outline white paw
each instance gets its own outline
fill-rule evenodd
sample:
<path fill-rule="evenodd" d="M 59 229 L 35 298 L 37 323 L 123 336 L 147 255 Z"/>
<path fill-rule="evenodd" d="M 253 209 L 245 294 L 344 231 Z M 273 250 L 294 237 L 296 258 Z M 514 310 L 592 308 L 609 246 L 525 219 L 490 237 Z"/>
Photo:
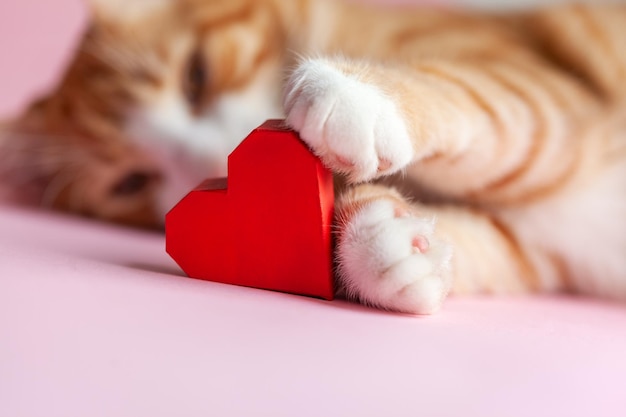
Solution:
<path fill-rule="evenodd" d="M 394 102 L 375 87 L 360 81 L 354 76 L 347 76 L 322 60 L 311 60 L 303 62 L 291 76 L 285 91 L 285 109 L 287 116 L 287 123 L 298 132 L 302 138 L 324 162 L 330 169 L 346 175 L 353 182 L 367 181 L 379 176 L 393 173 L 399 171 L 411 162 L 414 154 L 412 144 L 403 119 Z"/>
<path fill-rule="evenodd" d="M 435 223 L 433 219 L 414 217 L 391 200 L 378 200 L 371 203 L 352 218 L 342 231 L 338 246 L 339 274 L 348 296 L 364 303 L 385 309 L 415 314 L 430 314 L 436 312 L 441 306 L 451 287 L 451 275 L 449 269 L 452 252 L 451 246 L 435 238 L 433 234 Z"/>

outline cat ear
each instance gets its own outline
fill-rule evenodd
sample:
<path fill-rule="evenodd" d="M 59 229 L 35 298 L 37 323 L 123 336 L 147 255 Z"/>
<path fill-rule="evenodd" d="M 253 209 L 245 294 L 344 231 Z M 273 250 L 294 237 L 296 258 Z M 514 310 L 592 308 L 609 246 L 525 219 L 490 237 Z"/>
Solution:
<path fill-rule="evenodd" d="M 94 16 L 103 20 L 124 23 L 134 23 L 146 17 L 163 10 L 169 5 L 173 4 L 176 0 L 87 0 L 90 5 Z"/>

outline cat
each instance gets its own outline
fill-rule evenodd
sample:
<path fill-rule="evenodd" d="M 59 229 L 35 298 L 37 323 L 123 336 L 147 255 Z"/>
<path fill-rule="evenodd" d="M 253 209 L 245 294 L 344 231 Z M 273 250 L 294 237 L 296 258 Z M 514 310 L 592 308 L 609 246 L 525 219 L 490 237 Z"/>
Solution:
<path fill-rule="evenodd" d="M 448 294 L 507 294 L 560 291 L 578 292 L 626 301 L 626 47 L 626 7 L 569 5 L 508 14 L 489 14 L 422 7 L 396 8 L 328 0 L 109 0 L 92 0 L 93 18 L 59 85 L 1 130 L 2 177 L 25 197 L 52 207 L 110 221 L 140 226 L 161 225 L 165 213 L 187 192 L 206 177 L 226 175 L 226 157 L 251 130 L 268 118 L 283 118 L 336 175 L 339 191 L 336 198 L 336 265 L 339 287 L 349 298 L 379 308 L 414 314 L 436 313 Z"/>

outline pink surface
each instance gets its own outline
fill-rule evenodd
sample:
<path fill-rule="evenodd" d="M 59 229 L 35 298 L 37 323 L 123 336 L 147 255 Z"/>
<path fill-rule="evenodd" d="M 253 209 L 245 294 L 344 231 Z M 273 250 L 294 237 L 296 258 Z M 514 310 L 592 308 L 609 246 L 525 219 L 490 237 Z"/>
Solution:
<path fill-rule="evenodd" d="M 165 255 L 163 235 L 129 230 L 48 213 L 0 205 L 0 417 L 77 416 L 462 416 L 623 416 L 626 404 L 623 389 L 626 378 L 626 307 L 584 299 L 543 297 L 510 299 L 462 298 L 448 300 L 443 313 L 429 319 L 389 314 L 338 301 L 331 302 L 182 278 L 176 265 Z M 39 1 L 0 1 L 1 110 L 11 111 L 54 76 L 59 56 L 71 43 L 82 16 L 78 3 L 69 0 Z M 32 8 L 40 11 L 36 23 L 22 24 L 36 18 L 24 14 Z M 29 59 L 41 59 L 34 68 Z"/>
<path fill-rule="evenodd" d="M 0 416 L 27 416 L 387 416 L 446 415 L 569 416 L 623 416 L 624 406 L 623 386 L 626 375 L 626 309 L 620 306 L 567 298 L 493 299 L 451 299 L 438 317 L 420 318 L 389 314 L 338 301 L 331 302 L 183 278 L 163 250 L 163 236 L 4 206 L 0 211 Z"/>

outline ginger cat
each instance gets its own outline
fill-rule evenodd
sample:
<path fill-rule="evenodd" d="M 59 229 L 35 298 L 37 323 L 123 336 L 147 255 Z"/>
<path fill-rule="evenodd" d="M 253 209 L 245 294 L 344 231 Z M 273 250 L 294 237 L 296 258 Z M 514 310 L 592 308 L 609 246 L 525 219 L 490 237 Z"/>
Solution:
<path fill-rule="evenodd" d="M 226 175 L 226 157 L 249 131 L 268 118 L 283 117 L 337 175 L 342 188 L 337 198 L 337 277 L 348 297 L 381 308 L 423 315 L 438 310 L 448 293 L 512 293 L 561 290 L 588 293 L 626 301 L 626 46 L 626 7 L 569 5 L 519 14 L 491 15 L 422 8 L 386 8 L 328 0 L 135 0 L 131 2 L 93 0 L 94 17 L 60 85 L 0 132 L 4 178 L 26 197 L 57 208 L 112 221 L 144 226 L 160 224 L 166 211 L 204 177 Z"/>

